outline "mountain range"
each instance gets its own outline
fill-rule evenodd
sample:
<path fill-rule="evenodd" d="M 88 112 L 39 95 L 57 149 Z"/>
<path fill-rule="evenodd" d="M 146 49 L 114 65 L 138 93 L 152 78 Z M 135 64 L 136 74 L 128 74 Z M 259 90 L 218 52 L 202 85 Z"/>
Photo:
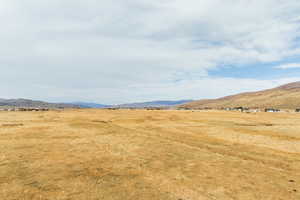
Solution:
<path fill-rule="evenodd" d="M 42 101 L 33 100 L 27 99 L 0 99 L 0 106 L 3 107 L 26 107 L 30 108 L 28 107 L 34 108 L 32 107 L 45 108 L 79 108 L 80 106 L 72 104 L 62 103 L 50 103 Z"/>
<path fill-rule="evenodd" d="M 155 101 L 143 102 L 133 103 L 114 105 L 107 105 L 95 103 L 81 102 L 75 102 L 71 103 L 71 104 L 79 106 L 82 108 L 140 108 L 159 107 L 165 107 L 176 106 L 190 102 L 192 102 L 192 100 L 180 100 L 176 101 Z"/>
<path fill-rule="evenodd" d="M 284 85 L 271 89 L 255 92 L 250 92 L 237 94 L 216 99 L 210 99 L 194 101 L 189 103 L 178 106 L 180 108 L 196 109 L 211 108 L 217 109 L 224 108 L 240 107 L 257 108 L 263 109 L 264 108 L 289 109 L 293 109 L 300 108 L 300 80 L 299 82 L 295 82 Z"/>
<path fill-rule="evenodd" d="M 82 108 L 108 108 L 113 106 L 110 105 L 100 104 L 96 103 L 86 102 L 74 102 L 70 103 L 70 104 L 78 106 Z"/>
<path fill-rule="evenodd" d="M 50 103 L 42 101 L 33 100 L 27 99 L 0 99 L 0 107 L 29 107 L 50 108 L 137 108 L 158 107 L 166 107 L 175 106 L 189 102 L 193 101 L 191 100 L 167 101 L 156 101 L 137 103 L 124 104 L 116 105 L 108 105 L 95 103 L 85 102 L 60 103 Z"/>
<path fill-rule="evenodd" d="M 167 107 L 191 109 L 196 109 L 211 108 L 216 109 L 237 107 L 260 108 L 293 109 L 300 108 L 300 82 L 296 82 L 287 84 L 271 89 L 254 92 L 248 92 L 224 97 L 216 99 L 207 99 L 194 101 L 192 100 L 166 101 L 155 101 L 136 103 L 125 104 L 115 105 L 107 105 L 95 103 L 82 102 L 64 103 L 50 103 L 42 101 L 38 101 L 27 99 L 0 99 L 0 107 L 29 107 L 52 108 L 136 108 L 159 107 Z"/>
<path fill-rule="evenodd" d="M 187 103 L 194 101 L 192 100 L 179 100 L 177 101 L 156 101 L 144 102 L 138 103 L 122 104 L 114 106 L 114 107 L 127 108 L 138 108 L 161 107 L 165 107 L 176 106 Z"/>

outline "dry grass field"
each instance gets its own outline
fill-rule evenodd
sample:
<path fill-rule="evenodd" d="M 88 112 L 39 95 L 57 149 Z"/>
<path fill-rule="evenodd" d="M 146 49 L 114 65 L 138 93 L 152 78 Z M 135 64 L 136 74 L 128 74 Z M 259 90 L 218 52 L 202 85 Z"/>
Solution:
<path fill-rule="evenodd" d="M 300 114 L 292 113 L 261 113 L 251 114 L 215 111 L 168 111 L 90 110 L 75 110 L 40 112 L 0 112 L 0 200 L 149 200 L 225 200 L 229 199 L 300 200 Z"/>

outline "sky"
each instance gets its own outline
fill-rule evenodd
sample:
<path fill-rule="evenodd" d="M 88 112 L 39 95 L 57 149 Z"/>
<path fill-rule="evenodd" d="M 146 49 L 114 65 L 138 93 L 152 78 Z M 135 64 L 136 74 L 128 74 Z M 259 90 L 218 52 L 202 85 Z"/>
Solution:
<path fill-rule="evenodd" d="M 57 102 L 85 101 L 112 104 L 158 100 L 199 99 L 216 98 L 241 92 L 261 90 L 300 80 L 300 0 L 125 0 L 0 0 L 0 98 L 26 98 Z"/>

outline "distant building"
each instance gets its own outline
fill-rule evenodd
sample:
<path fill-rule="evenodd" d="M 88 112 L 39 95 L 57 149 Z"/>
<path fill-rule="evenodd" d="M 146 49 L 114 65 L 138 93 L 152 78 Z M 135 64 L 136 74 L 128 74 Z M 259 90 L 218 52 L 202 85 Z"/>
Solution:
<path fill-rule="evenodd" d="M 280 112 L 280 110 L 278 109 L 271 108 L 267 108 L 266 107 L 265 112 Z"/>
<path fill-rule="evenodd" d="M 300 112 L 300 108 L 299 108 L 294 111 L 296 112 Z"/>
<path fill-rule="evenodd" d="M 240 107 L 236 107 L 231 110 L 235 111 L 239 111 L 242 112 L 247 111 L 250 109 L 248 108 Z"/>

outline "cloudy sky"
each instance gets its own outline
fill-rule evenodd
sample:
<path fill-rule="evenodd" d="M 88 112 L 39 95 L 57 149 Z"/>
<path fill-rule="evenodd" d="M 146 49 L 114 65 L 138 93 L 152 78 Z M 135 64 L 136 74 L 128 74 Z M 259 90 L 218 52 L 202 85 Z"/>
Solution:
<path fill-rule="evenodd" d="M 113 0 L 0 0 L 0 76 L 0 98 L 30 98 L 57 102 L 88 101 L 110 104 L 155 100 L 194 99 L 219 97 L 244 91 L 251 91 L 263 89 L 294 81 L 300 81 L 300 0 L 294 0 Z"/>

